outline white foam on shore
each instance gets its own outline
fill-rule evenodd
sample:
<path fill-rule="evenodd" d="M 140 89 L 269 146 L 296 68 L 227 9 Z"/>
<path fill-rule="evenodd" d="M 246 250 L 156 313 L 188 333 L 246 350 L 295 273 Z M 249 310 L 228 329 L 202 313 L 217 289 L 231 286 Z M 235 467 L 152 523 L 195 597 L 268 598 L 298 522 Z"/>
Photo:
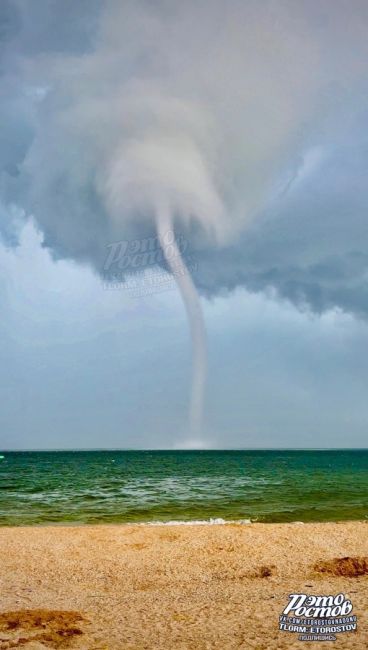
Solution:
<path fill-rule="evenodd" d="M 178 520 L 164 521 L 159 520 L 150 522 L 142 522 L 138 525 L 161 526 L 176 526 L 187 525 L 191 526 L 202 525 L 219 525 L 234 524 L 245 525 L 253 523 L 250 519 L 234 520 L 225 520 L 221 518 L 212 518 L 208 520 L 196 520 L 182 521 Z"/>

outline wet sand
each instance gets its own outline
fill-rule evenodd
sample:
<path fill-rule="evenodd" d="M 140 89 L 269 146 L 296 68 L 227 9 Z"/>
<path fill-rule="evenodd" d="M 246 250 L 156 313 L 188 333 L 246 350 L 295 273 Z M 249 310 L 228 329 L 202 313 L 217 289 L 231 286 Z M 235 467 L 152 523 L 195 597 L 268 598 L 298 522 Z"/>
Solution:
<path fill-rule="evenodd" d="M 313 648 L 327 647 L 353 649 L 368 648 L 368 523 L 362 522 L 315 524 L 269 524 L 193 526 L 142 526 L 108 525 L 104 526 L 0 528 L 1 573 L 0 578 L 0 648 L 22 647 L 26 649 L 61 648 L 148 650 L 199 650 Z M 351 599 L 358 619 L 358 632 L 338 634 L 336 643 L 306 643 L 298 640 L 298 635 L 278 631 L 279 617 L 288 602 L 288 593 L 335 595 L 341 592 Z"/>

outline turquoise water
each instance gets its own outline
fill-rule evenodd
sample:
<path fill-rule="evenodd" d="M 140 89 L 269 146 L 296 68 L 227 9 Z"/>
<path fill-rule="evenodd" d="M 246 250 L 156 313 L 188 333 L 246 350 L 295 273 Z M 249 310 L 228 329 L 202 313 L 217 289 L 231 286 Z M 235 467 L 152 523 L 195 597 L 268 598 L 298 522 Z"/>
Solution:
<path fill-rule="evenodd" d="M 368 450 L 343 450 L 339 451 L 101 451 L 39 452 L 0 452 L 5 457 L 0 460 L 0 525 L 67 523 L 154 522 L 206 520 L 214 519 L 274 522 L 301 521 L 327 521 L 365 519 L 368 515 Z"/>

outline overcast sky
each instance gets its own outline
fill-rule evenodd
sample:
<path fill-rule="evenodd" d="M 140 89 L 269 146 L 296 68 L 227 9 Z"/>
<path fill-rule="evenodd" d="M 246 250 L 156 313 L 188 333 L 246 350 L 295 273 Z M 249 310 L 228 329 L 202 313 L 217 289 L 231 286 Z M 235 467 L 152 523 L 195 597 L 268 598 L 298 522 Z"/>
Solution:
<path fill-rule="evenodd" d="M 204 0 L 183 3 L 166 1 L 64 0 L 2 0 L 0 9 L 0 445 L 3 449 L 113 447 L 164 448 L 195 447 L 365 447 L 367 438 L 368 248 L 368 93 L 367 56 L 368 4 L 359 0 L 328 0 L 320 6 L 303 0 L 271 2 Z M 155 197 L 167 195 L 175 217 L 175 229 L 184 246 L 201 299 L 208 338 L 208 373 L 203 430 L 194 436 L 187 428 L 191 373 L 191 343 L 186 314 L 175 282 L 168 279 L 162 291 L 138 270 L 138 295 L 132 295 L 129 271 L 117 288 L 107 284 L 104 266 L 114 241 L 143 242 L 155 235 Z"/>

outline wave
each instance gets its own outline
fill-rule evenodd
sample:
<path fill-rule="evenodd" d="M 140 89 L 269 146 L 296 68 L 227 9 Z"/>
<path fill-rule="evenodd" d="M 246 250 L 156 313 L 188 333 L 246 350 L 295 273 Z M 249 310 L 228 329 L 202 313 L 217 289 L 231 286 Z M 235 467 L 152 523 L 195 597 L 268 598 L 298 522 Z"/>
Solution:
<path fill-rule="evenodd" d="M 248 519 L 234 520 L 225 520 L 222 518 L 211 518 L 207 520 L 175 520 L 165 521 L 157 520 L 149 522 L 141 522 L 137 525 L 148 526 L 172 526 L 191 525 L 189 526 L 198 525 L 224 525 L 233 524 L 244 525 L 251 524 L 252 520 Z"/>

